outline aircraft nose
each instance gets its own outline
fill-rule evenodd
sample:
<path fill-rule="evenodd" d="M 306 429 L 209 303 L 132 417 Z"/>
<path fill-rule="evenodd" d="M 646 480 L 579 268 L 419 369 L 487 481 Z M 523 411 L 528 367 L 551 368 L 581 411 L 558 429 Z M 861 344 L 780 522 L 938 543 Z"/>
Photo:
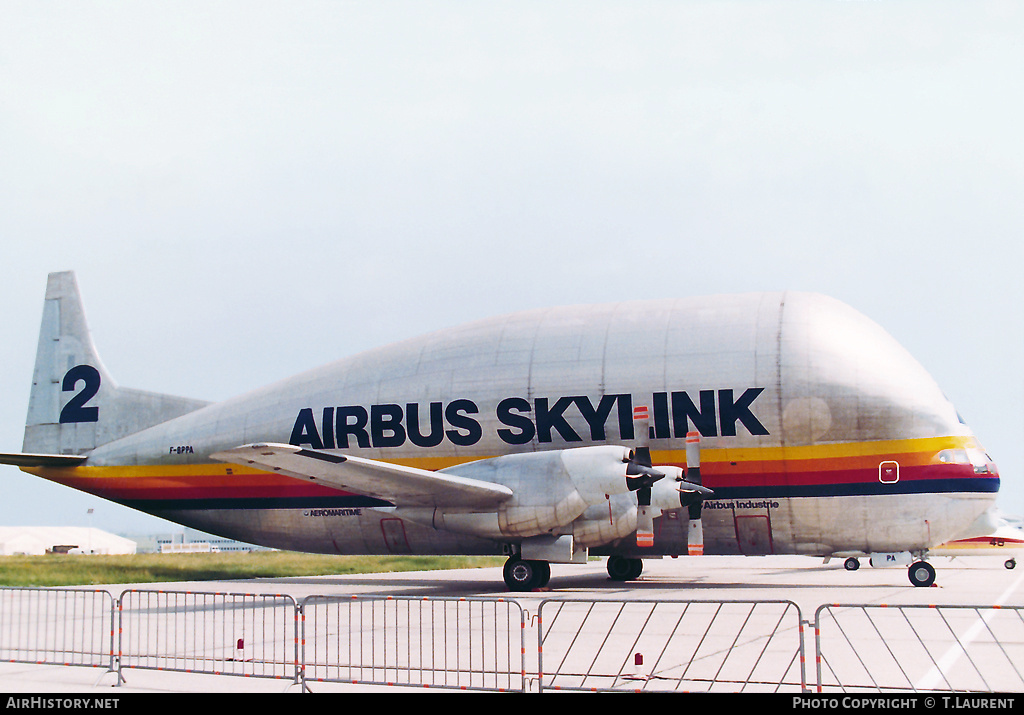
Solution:
<path fill-rule="evenodd" d="M 996 462 L 985 452 L 981 452 L 981 459 L 971 459 L 974 465 L 974 469 L 976 476 L 985 477 L 991 480 L 991 492 L 994 494 L 998 493 L 1000 485 L 1000 475 Z"/>
<path fill-rule="evenodd" d="M 960 479 L 966 478 L 965 470 L 973 471 L 973 479 L 969 480 L 973 487 L 967 491 L 988 493 L 994 497 L 998 493 L 1000 485 L 999 471 L 997 465 L 987 452 L 978 447 L 945 449 L 938 453 L 939 462 L 960 465 Z"/>
<path fill-rule="evenodd" d="M 980 455 L 972 458 L 976 474 L 987 475 L 996 480 L 997 485 L 999 478 L 999 470 L 994 460 L 986 452 L 979 450 Z"/>

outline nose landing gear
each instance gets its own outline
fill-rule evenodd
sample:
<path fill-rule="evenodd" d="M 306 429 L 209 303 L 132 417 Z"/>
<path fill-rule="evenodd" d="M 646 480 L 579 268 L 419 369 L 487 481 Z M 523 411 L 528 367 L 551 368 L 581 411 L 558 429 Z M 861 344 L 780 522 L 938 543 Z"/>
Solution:
<path fill-rule="evenodd" d="M 935 568 L 925 561 L 919 561 L 912 564 L 909 569 L 908 574 L 911 583 L 916 587 L 929 587 L 934 583 L 936 576 Z"/>

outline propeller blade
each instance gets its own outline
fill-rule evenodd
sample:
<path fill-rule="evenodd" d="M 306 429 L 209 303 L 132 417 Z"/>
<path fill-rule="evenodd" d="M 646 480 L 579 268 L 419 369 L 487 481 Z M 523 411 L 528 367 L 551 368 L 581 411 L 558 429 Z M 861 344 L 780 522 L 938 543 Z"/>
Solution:
<path fill-rule="evenodd" d="M 634 435 L 639 444 L 632 450 L 626 472 L 626 478 L 627 488 L 631 491 L 636 491 L 650 487 L 657 481 L 664 478 L 665 474 L 653 468 L 650 450 L 648 445 L 649 435 L 649 419 L 647 406 L 636 406 L 634 410 Z M 650 497 L 648 492 L 648 506 L 650 503 Z"/>
<path fill-rule="evenodd" d="M 692 518 L 699 518 L 702 500 L 713 496 L 713 490 L 703 486 L 700 473 L 700 460 L 699 445 L 700 437 L 698 432 L 688 432 L 686 441 L 687 466 L 683 477 L 677 478 L 678 484 L 677 488 L 680 493 L 680 507 L 690 507 Z"/>
<path fill-rule="evenodd" d="M 639 506 L 637 513 L 637 546 L 643 548 L 649 548 L 654 546 L 654 539 L 653 510 L 648 506 Z"/>
<path fill-rule="evenodd" d="M 641 443 L 647 445 L 649 438 L 649 409 L 647 405 L 640 405 L 633 408 L 634 434 L 634 439 Z"/>
<path fill-rule="evenodd" d="M 648 407 L 645 405 L 634 407 L 633 419 L 634 425 L 634 437 L 639 445 L 634 450 L 634 461 L 641 466 L 649 467 L 653 466 L 650 453 L 649 444 L 649 436 L 650 432 Z"/>
<path fill-rule="evenodd" d="M 657 481 L 665 477 L 664 473 L 653 468 L 649 444 L 650 433 L 649 429 L 649 414 L 647 406 L 636 406 L 634 410 L 634 436 L 638 443 L 633 453 L 633 457 L 627 469 L 627 485 L 631 490 L 635 489 L 638 503 L 637 520 L 637 546 L 641 548 L 652 548 L 654 543 L 653 511 L 650 506 L 652 497 L 651 486 Z"/>
<path fill-rule="evenodd" d="M 703 498 L 711 495 L 711 490 L 702 486 L 700 470 L 700 436 L 698 432 L 688 432 L 686 439 L 686 450 L 687 458 L 686 481 L 695 488 L 697 496 L 689 505 L 688 555 L 703 555 L 704 551 L 701 512 Z"/>
<path fill-rule="evenodd" d="M 626 474 L 629 476 L 643 475 L 658 478 L 664 477 L 664 473 L 655 468 L 650 465 L 646 465 L 638 462 L 634 456 L 628 463 Z"/>
<path fill-rule="evenodd" d="M 699 519 L 691 520 L 689 525 L 688 540 L 688 555 L 695 556 L 702 556 L 704 553 L 704 548 L 702 528 L 702 521 Z"/>
<path fill-rule="evenodd" d="M 688 432 L 686 438 L 686 452 L 687 462 L 686 477 L 689 482 L 699 485 L 701 484 L 700 465 L 700 437 L 699 432 Z"/>
<path fill-rule="evenodd" d="M 699 485 L 690 483 L 684 479 L 676 489 L 683 495 L 689 495 L 693 498 L 699 501 L 713 496 L 714 492 L 709 488 Z M 681 503 L 681 506 L 688 506 L 690 502 L 688 500 L 685 504 Z"/>

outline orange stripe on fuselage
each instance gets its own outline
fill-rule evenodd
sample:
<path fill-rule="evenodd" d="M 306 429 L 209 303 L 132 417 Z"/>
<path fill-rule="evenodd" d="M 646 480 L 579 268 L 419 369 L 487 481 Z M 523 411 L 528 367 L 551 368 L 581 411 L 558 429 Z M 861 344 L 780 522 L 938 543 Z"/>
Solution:
<path fill-rule="evenodd" d="M 79 467 L 68 469 L 36 468 L 23 470 L 46 479 L 114 501 L 246 498 L 250 499 L 292 497 L 331 497 L 340 494 L 337 490 L 274 473 L 257 471 L 247 471 L 243 473 L 227 473 L 225 467 L 219 464 L 126 467 Z"/>
<path fill-rule="evenodd" d="M 977 447 L 973 437 L 952 436 L 909 440 L 786 447 L 736 448 L 706 448 L 702 451 L 701 472 L 704 485 L 710 487 L 729 487 L 877 482 L 879 461 L 896 460 L 901 466 L 901 479 L 933 478 L 946 473 L 953 475 L 956 465 L 940 464 L 935 456 L 943 449 Z M 274 473 L 254 470 L 239 472 L 239 468 L 217 463 L 188 465 L 81 466 L 72 468 L 22 468 L 27 472 L 48 480 L 115 501 L 133 500 L 310 497 L 335 497 L 342 493 L 337 490 Z M 433 471 L 475 460 L 463 458 L 427 457 L 393 460 L 397 463 Z M 653 451 L 654 464 L 686 466 L 685 450 Z"/>

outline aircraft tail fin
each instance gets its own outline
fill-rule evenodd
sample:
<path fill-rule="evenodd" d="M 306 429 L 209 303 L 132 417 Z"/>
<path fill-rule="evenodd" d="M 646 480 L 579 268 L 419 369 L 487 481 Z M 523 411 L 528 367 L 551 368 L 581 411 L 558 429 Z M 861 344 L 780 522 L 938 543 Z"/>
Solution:
<path fill-rule="evenodd" d="M 206 402 L 119 387 L 102 364 L 89 332 L 75 274 L 69 271 L 49 274 L 23 443 L 23 452 L 39 455 L 82 455 L 99 446 L 203 407 Z"/>

